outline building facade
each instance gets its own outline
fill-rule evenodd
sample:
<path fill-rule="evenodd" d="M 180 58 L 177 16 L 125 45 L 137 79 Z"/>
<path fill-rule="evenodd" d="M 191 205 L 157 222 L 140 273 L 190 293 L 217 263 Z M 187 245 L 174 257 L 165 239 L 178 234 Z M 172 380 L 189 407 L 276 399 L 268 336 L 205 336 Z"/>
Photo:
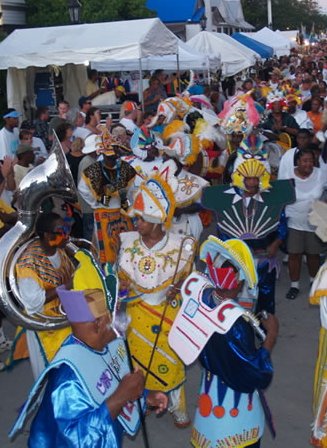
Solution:
<path fill-rule="evenodd" d="M 202 19 L 205 15 L 207 19 L 207 31 L 223 32 L 227 34 L 231 34 L 235 32 L 250 31 L 255 30 L 252 25 L 245 21 L 242 7 L 241 0 L 151 0 L 147 0 L 147 7 L 151 10 L 155 12 L 158 16 L 176 35 L 184 40 L 190 38 L 195 34 L 200 31 Z"/>
<path fill-rule="evenodd" d="M 0 29 L 4 32 L 9 33 L 17 28 L 21 28 L 26 26 L 26 7 L 25 0 L 0 0 Z"/>

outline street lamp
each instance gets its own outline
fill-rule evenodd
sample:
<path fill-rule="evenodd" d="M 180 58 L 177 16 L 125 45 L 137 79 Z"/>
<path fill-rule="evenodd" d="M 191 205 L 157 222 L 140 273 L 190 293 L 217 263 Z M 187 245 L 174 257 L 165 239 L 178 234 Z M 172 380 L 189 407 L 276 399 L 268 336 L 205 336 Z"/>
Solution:
<path fill-rule="evenodd" d="M 206 30 L 207 20 L 206 14 L 205 16 L 204 14 L 200 20 L 200 24 L 201 28 L 202 31 Z"/>
<path fill-rule="evenodd" d="M 76 24 L 80 23 L 80 18 L 81 6 L 82 6 L 79 0 L 68 0 L 68 8 L 69 12 L 70 20 L 72 24 Z"/>

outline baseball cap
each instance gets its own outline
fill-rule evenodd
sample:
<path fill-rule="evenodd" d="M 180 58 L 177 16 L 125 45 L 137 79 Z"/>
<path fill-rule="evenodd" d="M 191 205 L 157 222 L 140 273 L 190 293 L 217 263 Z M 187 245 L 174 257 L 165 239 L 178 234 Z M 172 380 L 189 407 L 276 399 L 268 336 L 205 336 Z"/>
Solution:
<path fill-rule="evenodd" d="M 126 91 L 124 87 L 120 85 L 116 87 L 115 86 L 115 90 L 119 91 L 124 94 L 126 94 Z"/>
<path fill-rule="evenodd" d="M 7 109 L 3 116 L 3 118 L 18 118 L 22 115 L 19 111 L 18 113 L 15 109 Z"/>
<path fill-rule="evenodd" d="M 32 146 L 23 144 L 19 144 L 16 151 L 16 155 L 21 155 L 28 152 L 34 152 L 34 148 Z"/>
<path fill-rule="evenodd" d="M 138 109 L 138 107 L 136 103 L 132 101 L 125 101 L 123 104 L 123 110 L 129 112 L 131 112 Z"/>

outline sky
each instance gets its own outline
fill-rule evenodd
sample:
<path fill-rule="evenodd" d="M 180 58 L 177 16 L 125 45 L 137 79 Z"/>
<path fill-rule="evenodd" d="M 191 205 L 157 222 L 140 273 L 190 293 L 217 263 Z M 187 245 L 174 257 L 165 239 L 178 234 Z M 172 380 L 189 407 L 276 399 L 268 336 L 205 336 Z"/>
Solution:
<path fill-rule="evenodd" d="M 327 0 L 318 0 L 319 5 L 327 11 Z"/>

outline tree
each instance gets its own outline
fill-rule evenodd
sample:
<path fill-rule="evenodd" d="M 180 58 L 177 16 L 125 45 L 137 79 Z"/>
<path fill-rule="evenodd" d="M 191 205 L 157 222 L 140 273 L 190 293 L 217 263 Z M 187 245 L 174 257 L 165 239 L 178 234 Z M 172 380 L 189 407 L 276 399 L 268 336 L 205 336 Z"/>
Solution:
<path fill-rule="evenodd" d="M 82 23 L 92 23 L 119 20 L 128 20 L 141 18 L 152 17 L 153 13 L 145 7 L 146 0 L 112 0 L 108 1 L 98 0 L 82 0 L 81 19 Z M 27 23 L 29 27 L 63 25 L 70 24 L 68 9 L 68 0 L 26 0 L 27 12 Z"/>
<path fill-rule="evenodd" d="M 316 31 L 321 31 L 326 29 L 327 25 L 327 16 L 320 13 L 318 1 L 314 0 L 272 0 L 273 18 L 273 28 L 282 30 L 289 29 L 300 29 L 301 24 L 306 26 L 307 30 L 311 29 L 314 22 Z M 242 0 L 245 19 L 252 24 L 258 29 L 267 26 L 267 0 Z"/>

